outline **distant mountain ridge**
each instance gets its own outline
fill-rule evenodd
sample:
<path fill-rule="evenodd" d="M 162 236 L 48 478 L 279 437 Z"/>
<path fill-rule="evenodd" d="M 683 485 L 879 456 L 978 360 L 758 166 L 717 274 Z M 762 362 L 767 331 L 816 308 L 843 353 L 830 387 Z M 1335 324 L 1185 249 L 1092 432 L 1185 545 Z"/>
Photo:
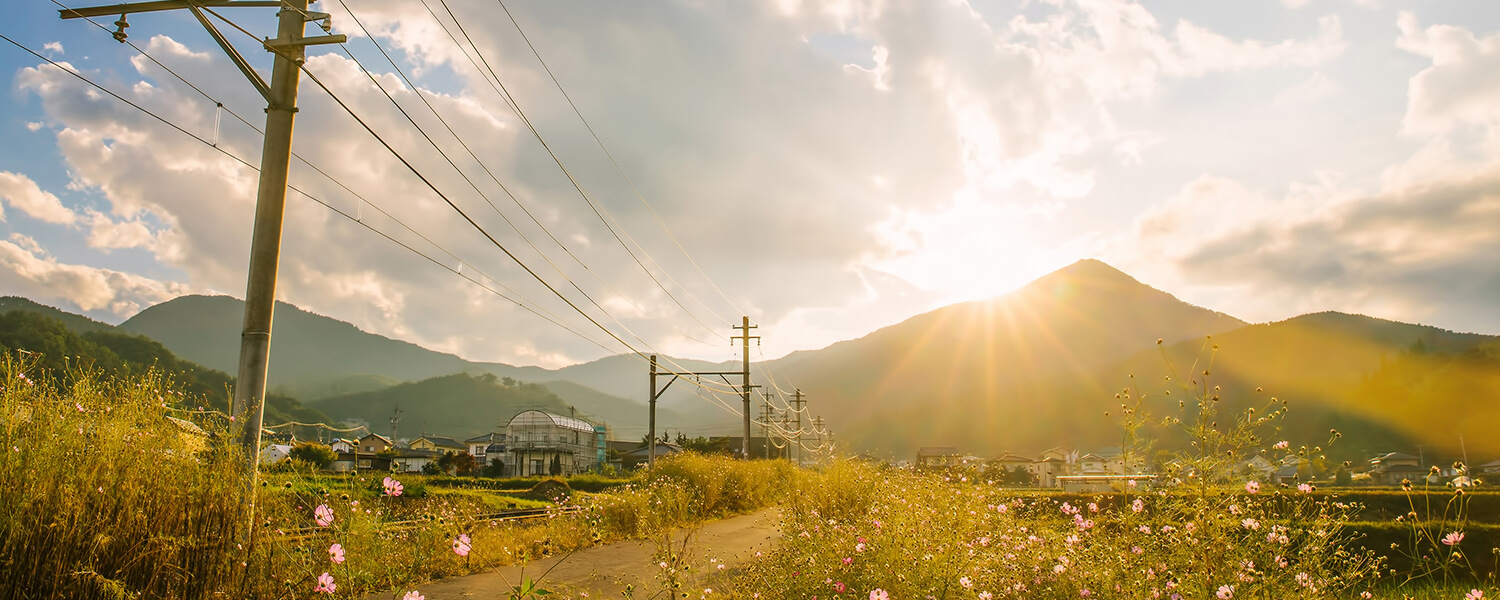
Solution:
<path fill-rule="evenodd" d="M 1118 445 L 1118 425 L 1105 414 L 1118 406 L 1112 395 L 1127 386 L 1146 384 L 1213 354 L 1214 380 L 1239 398 L 1259 387 L 1294 402 L 1287 432 L 1313 438 L 1336 426 L 1346 432 L 1350 453 L 1416 443 L 1442 448 L 1467 438 L 1468 449 L 1500 453 L 1500 439 L 1486 442 L 1475 424 L 1500 415 L 1461 389 L 1500 397 L 1500 346 L 1496 337 L 1332 312 L 1308 314 L 1276 323 L 1251 325 L 1223 313 L 1191 305 L 1096 260 L 1083 260 L 1040 278 L 1008 295 L 939 308 L 859 338 L 752 364 L 757 385 L 773 372 L 781 388 L 797 387 L 808 396 L 808 417 L 822 415 L 842 448 L 905 458 L 921 445 L 954 445 L 980 455 L 1008 450 L 1030 452 L 1057 445 Z M 644 356 L 619 355 L 554 370 L 470 361 L 358 330 L 352 325 L 278 304 L 270 383 L 328 399 L 371 398 L 402 380 L 416 381 L 462 373 L 474 378 L 487 374 L 545 385 L 568 406 L 643 431 L 647 375 Z M 186 358 L 234 369 L 242 304 L 229 297 L 183 297 L 148 309 L 120 326 L 150 336 Z M 658 429 L 737 431 L 738 420 L 690 384 L 675 386 L 662 398 Z M 739 362 L 712 363 L 662 357 L 674 370 L 738 370 Z M 1430 416 L 1443 413 L 1479 416 L 1460 425 Z M 355 411 L 354 404 L 328 403 L 331 416 Z M 722 393 L 724 402 L 738 411 L 739 397 Z"/>

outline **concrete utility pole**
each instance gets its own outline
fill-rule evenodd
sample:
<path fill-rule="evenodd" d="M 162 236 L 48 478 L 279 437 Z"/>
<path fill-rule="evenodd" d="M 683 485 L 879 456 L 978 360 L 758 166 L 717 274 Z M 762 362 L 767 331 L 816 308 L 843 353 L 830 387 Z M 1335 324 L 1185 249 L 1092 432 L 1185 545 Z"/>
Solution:
<path fill-rule="evenodd" d="M 328 31 L 329 14 L 309 11 L 309 0 L 162 0 L 106 6 L 59 10 L 62 19 L 120 15 L 114 38 L 124 43 L 128 14 L 188 9 L 267 102 L 265 133 L 247 282 L 240 358 L 231 414 L 242 427 L 241 442 L 250 464 L 246 501 L 253 524 L 255 489 L 263 418 L 266 379 L 283 218 L 299 79 L 307 45 L 347 42 L 345 35 L 303 37 L 307 21 L 323 21 L 323 30 Z M 275 55 L 269 86 L 207 18 L 205 8 L 279 7 L 277 38 L 264 40 L 261 46 Z"/>
<path fill-rule="evenodd" d="M 748 316 L 744 316 L 741 325 L 735 329 L 741 330 L 741 335 L 732 337 L 730 341 L 741 340 L 743 350 L 742 371 L 743 381 L 741 389 L 743 404 L 743 434 L 744 438 L 743 451 L 743 458 L 748 460 L 750 456 L 751 414 L 750 410 L 751 394 L 753 387 L 750 382 L 750 339 L 760 340 L 760 336 L 749 336 L 749 330 L 757 328 L 749 323 Z"/>

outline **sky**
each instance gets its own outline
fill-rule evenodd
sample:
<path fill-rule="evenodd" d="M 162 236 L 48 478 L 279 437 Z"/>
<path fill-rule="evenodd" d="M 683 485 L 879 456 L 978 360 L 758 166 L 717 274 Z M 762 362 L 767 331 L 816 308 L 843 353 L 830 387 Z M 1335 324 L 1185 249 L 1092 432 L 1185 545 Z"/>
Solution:
<path fill-rule="evenodd" d="M 1257 323 L 1333 309 L 1478 333 L 1500 329 L 1500 8 L 1493 0 L 1247 0 L 1238 2 L 1085 0 L 665 0 L 654 2 L 505 0 L 326 0 L 313 4 L 350 43 L 311 47 L 301 84 L 277 298 L 374 332 L 476 360 L 557 367 L 633 350 L 719 361 L 737 357 L 729 338 L 744 315 L 757 327 L 756 360 L 827 346 L 948 304 L 997 296 L 1082 258 L 1097 258 L 1184 300 Z M 127 45 L 111 39 L 112 19 L 62 21 L 52 0 L 18 0 L 0 33 L 156 115 L 147 114 L 9 43 L 0 44 L 0 290 L 116 323 L 154 304 L 188 293 L 244 295 L 265 102 L 188 12 L 130 16 Z M 217 12 L 256 37 L 275 34 L 272 9 L 234 8 Z M 271 58 L 245 31 L 214 21 L 253 66 L 268 77 Z"/>

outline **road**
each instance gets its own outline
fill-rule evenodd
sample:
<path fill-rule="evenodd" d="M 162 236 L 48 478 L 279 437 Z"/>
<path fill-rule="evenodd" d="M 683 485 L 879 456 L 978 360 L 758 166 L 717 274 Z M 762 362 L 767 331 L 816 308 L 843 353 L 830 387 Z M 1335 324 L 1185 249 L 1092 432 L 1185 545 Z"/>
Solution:
<path fill-rule="evenodd" d="M 627 584 L 634 584 L 636 598 L 648 598 L 657 585 L 655 577 L 662 569 L 652 560 L 659 543 L 648 540 L 631 540 L 585 549 L 566 556 L 552 557 L 532 562 L 525 567 L 525 574 L 534 578 L 546 572 L 541 587 L 554 592 L 587 593 L 589 598 L 621 598 Z M 755 553 L 769 549 L 775 542 L 780 514 L 776 508 L 771 508 L 754 513 L 713 522 L 695 529 L 674 531 L 675 547 L 681 549 L 684 536 L 693 535 L 688 545 L 689 564 L 698 572 L 712 572 L 719 563 L 731 568 L 752 560 Z M 522 573 L 521 566 L 509 566 L 485 573 L 427 583 L 416 587 L 427 600 L 504 599 L 512 584 L 520 583 Z M 366 596 L 366 600 L 400 598 L 403 590 Z"/>

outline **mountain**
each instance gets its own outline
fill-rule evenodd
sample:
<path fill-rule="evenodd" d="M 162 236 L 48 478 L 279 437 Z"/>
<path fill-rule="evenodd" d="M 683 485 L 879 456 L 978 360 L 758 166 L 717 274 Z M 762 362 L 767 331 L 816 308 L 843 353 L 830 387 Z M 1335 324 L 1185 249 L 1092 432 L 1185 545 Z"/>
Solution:
<path fill-rule="evenodd" d="M 928 312 L 854 340 L 840 342 L 820 350 L 794 353 L 773 363 L 774 369 L 796 383 L 808 394 L 813 413 L 828 416 L 830 426 L 855 447 L 880 448 L 903 455 L 922 445 L 954 445 L 958 430 L 978 423 L 990 428 L 989 440 L 998 437 L 997 424 L 1027 423 L 1028 414 L 1050 401 L 1035 394 L 1035 383 L 1058 378 L 1090 378 L 1099 369 L 1129 357 L 1162 338 L 1170 343 L 1241 328 L 1245 323 L 1227 315 L 1182 302 L 1171 295 L 1145 285 L 1099 260 L 1083 260 L 1047 275 L 1011 293 L 991 299 L 958 304 Z"/>
<path fill-rule="evenodd" d="M 314 407 L 340 418 L 354 418 L 368 421 L 373 432 L 388 433 L 386 425 L 398 407 L 403 411 L 397 435 L 414 438 L 423 433 L 455 437 L 460 440 L 495 431 L 521 410 L 536 409 L 569 415 L 569 408 L 563 401 L 543 386 L 499 378 L 488 374 L 477 376 L 459 373 L 412 382 L 403 383 L 384 389 L 325 398 L 313 403 Z"/>
<path fill-rule="evenodd" d="M 271 384 L 374 374 L 399 380 L 417 380 L 464 371 L 472 364 L 454 355 L 435 352 L 410 343 L 365 332 L 348 323 L 307 312 L 286 303 L 276 302 L 268 379 Z M 121 324 L 120 329 L 154 338 L 176 353 L 210 367 L 233 373 L 237 372 L 244 304 L 241 300 L 225 296 L 188 295 L 176 298 L 146 309 Z"/>
<path fill-rule="evenodd" d="M 454 355 L 429 350 L 418 345 L 362 331 L 351 324 L 277 302 L 267 384 L 271 390 L 311 400 L 378 391 L 407 381 L 419 381 L 458 373 L 485 374 L 527 382 L 546 382 L 563 403 L 593 414 L 616 417 L 638 423 L 644 432 L 646 420 L 647 363 L 636 355 L 620 355 L 558 370 L 469 361 Z M 121 330 L 149 336 L 178 354 L 218 369 L 236 372 L 244 302 L 229 296 L 183 296 L 148 308 L 120 325 Z M 675 428 L 698 427 L 705 423 L 724 421 L 725 413 L 687 392 L 689 385 L 679 385 L 673 394 L 664 396 L 659 404 L 659 423 Z M 663 356 L 662 363 L 680 369 L 708 370 L 720 367 L 702 361 L 681 361 Z M 357 416 L 344 411 L 346 404 L 336 403 L 326 411 L 336 420 Z"/>
<path fill-rule="evenodd" d="M 80 315 L 38 303 L 26 298 L 13 296 L 0 297 L 0 312 L 22 311 L 40 314 L 58 321 L 73 331 L 81 334 L 94 331 L 112 331 L 116 328 L 111 325 Z"/>
<path fill-rule="evenodd" d="M 80 316 L 30 302 L 6 301 L 5 308 L 11 309 L 0 313 L 0 350 L 24 350 L 42 368 L 67 381 L 79 367 L 117 376 L 137 376 L 152 368 L 167 375 L 172 387 L 188 395 L 180 402 L 190 407 L 206 407 L 227 411 L 234 378 L 221 371 L 207 368 L 179 358 L 159 343 L 146 337 L 130 334 Z M 267 398 L 265 415 L 268 425 L 292 421 L 311 422 L 327 421 L 327 417 L 318 411 L 309 409 L 293 398 L 271 393 Z"/>

